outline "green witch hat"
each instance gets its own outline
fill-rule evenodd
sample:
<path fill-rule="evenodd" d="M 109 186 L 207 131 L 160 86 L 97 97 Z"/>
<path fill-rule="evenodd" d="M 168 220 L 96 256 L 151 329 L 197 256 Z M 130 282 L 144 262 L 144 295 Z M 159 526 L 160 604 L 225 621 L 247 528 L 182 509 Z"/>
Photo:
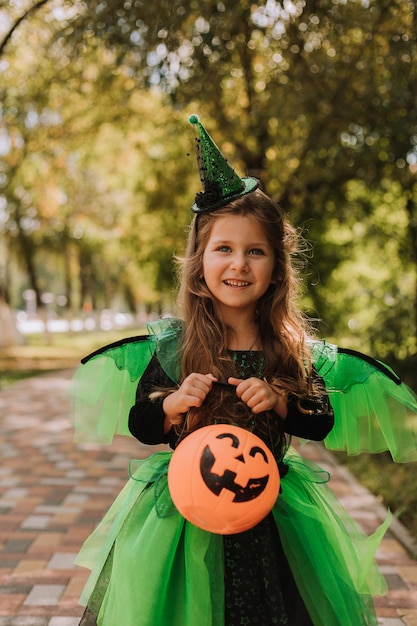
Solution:
<path fill-rule="evenodd" d="M 196 140 L 197 146 L 197 158 L 203 190 L 196 194 L 195 201 L 192 206 L 192 211 L 198 214 L 215 210 L 227 204 L 237 198 L 253 191 L 258 187 L 259 181 L 252 177 L 240 178 L 233 169 L 200 122 L 198 116 L 194 114 L 189 117 L 189 122 L 197 127 L 199 136 Z"/>

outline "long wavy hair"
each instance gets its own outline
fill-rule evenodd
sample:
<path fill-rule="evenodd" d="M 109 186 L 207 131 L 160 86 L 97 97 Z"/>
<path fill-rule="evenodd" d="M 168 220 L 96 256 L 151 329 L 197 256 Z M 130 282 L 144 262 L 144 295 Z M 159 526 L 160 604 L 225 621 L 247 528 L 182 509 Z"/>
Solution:
<path fill-rule="evenodd" d="M 263 354 L 263 366 L 262 377 L 270 383 L 278 385 L 289 393 L 303 398 L 309 390 L 311 360 L 306 344 L 306 338 L 310 331 L 309 325 L 298 307 L 300 288 L 299 272 L 300 235 L 289 222 L 280 206 L 273 201 L 259 189 L 233 201 L 218 210 L 195 216 L 190 226 L 186 252 L 184 258 L 178 258 L 180 285 L 178 296 L 179 311 L 185 322 L 185 327 L 182 344 L 182 362 L 181 381 L 192 372 L 211 373 L 223 382 L 237 373 L 227 346 L 231 331 L 215 313 L 212 296 L 206 285 L 203 274 L 203 256 L 214 222 L 221 216 L 232 214 L 255 218 L 263 229 L 274 255 L 274 265 L 271 283 L 268 289 L 258 302 L 256 312 Z M 188 432 L 213 421 L 213 415 L 221 414 L 226 421 L 236 421 L 236 415 L 225 416 L 226 407 L 232 403 L 226 401 L 224 387 L 209 394 L 203 406 L 205 410 L 191 410 L 187 418 Z M 236 398 L 232 404 L 231 413 L 236 412 Z M 238 421 L 244 419 L 240 408 Z"/>

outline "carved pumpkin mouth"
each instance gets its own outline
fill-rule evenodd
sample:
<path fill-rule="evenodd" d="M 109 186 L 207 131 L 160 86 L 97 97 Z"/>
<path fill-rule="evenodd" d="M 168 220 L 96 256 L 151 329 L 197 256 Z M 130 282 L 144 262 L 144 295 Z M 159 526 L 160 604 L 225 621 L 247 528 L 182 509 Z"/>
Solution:
<path fill-rule="evenodd" d="M 235 494 L 232 502 L 247 502 L 256 498 L 263 492 L 267 485 L 269 479 L 268 475 L 250 478 L 245 485 L 241 485 L 236 480 L 238 473 L 234 471 L 227 469 L 220 475 L 212 471 L 216 459 L 208 444 L 202 452 L 200 463 L 200 470 L 202 478 L 205 484 L 211 492 L 218 496 L 224 488 L 225 489 Z M 268 464 L 268 460 L 263 450 L 257 446 L 253 446 L 248 455 L 252 457 L 259 452 Z M 238 440 L 234 435 L 222 434 L 217 438 L 231 438 L 233 447 L 237 448 L 239 444 Z M 245 462 L 244 456 L 241 454 L 233 458 L 244 464 Z"/>

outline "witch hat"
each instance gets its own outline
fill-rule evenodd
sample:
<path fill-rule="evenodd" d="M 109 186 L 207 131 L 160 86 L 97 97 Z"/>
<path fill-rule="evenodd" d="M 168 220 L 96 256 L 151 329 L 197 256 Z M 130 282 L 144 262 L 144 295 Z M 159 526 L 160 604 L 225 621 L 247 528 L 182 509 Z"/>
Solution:
<path fill-rule="evenodd" d="M 215 210 L 227 204 L 237 198 L 253 191 L 258 187 L 259 181 L 252 177 L 240 178 L 233 169 L 200 122 L 198 116 L 194 114 L 189 117 L 189 123 L 197 126 L 199 136 L 196 140 L 197 148 L 197 157 L 201 181 L 203 186 L 203 191 L 197 193 L 191 210 L 198 214 Z"/>

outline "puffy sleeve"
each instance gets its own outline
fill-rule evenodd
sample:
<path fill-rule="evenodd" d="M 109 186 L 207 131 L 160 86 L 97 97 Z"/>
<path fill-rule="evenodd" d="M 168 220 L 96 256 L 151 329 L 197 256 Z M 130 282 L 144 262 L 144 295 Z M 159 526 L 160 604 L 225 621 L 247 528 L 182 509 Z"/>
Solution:
<path fill-rule="evenodd" d="M 107 345 L 84 358 L 72 378 L 69 389 L 70 407 L 74 425 L 74 440 L 79 443 L 107 444 L 111 443 L 115 435 L 130 435 L 127 420 L 130 408 L 134 402 L 138 382 L 155 350 L 155 344 L 147 335 L 127 339 Z"/>
<path fill-rule="evenodd" d="M 164 377 L 163 381 L 169 381 L 170 385 L 175 385 L 179 372 L 180 339 L 183 327 L 183 321 L 175 318 L 166 318 L 147 324 L 148 335 L 126 338 L 103 347 L 83 358 L 72 379 L 69 390 L 71 415 L 74 425 L 74 440 L 79 443 L 110 444 L 116 434 L 131 436 L 128 423 L 130 408 L 134 405 L 139 383 L 155 355 Z"/>
<path fill-rule="evenodd" d="M 399 462 L 417 461 L 417 396 L 396 374 L 389 366 L 362 353 L 330 344 L 324 341 L 312 341 L 311 346 L 314 365 L 324 381 L 335 416 L 335 426 L 325 439 L 325 446 L 332 450 L 342 450 L 353 456 L 363 452 L 378 453 L 389 450 L 394 461 Z"/>

